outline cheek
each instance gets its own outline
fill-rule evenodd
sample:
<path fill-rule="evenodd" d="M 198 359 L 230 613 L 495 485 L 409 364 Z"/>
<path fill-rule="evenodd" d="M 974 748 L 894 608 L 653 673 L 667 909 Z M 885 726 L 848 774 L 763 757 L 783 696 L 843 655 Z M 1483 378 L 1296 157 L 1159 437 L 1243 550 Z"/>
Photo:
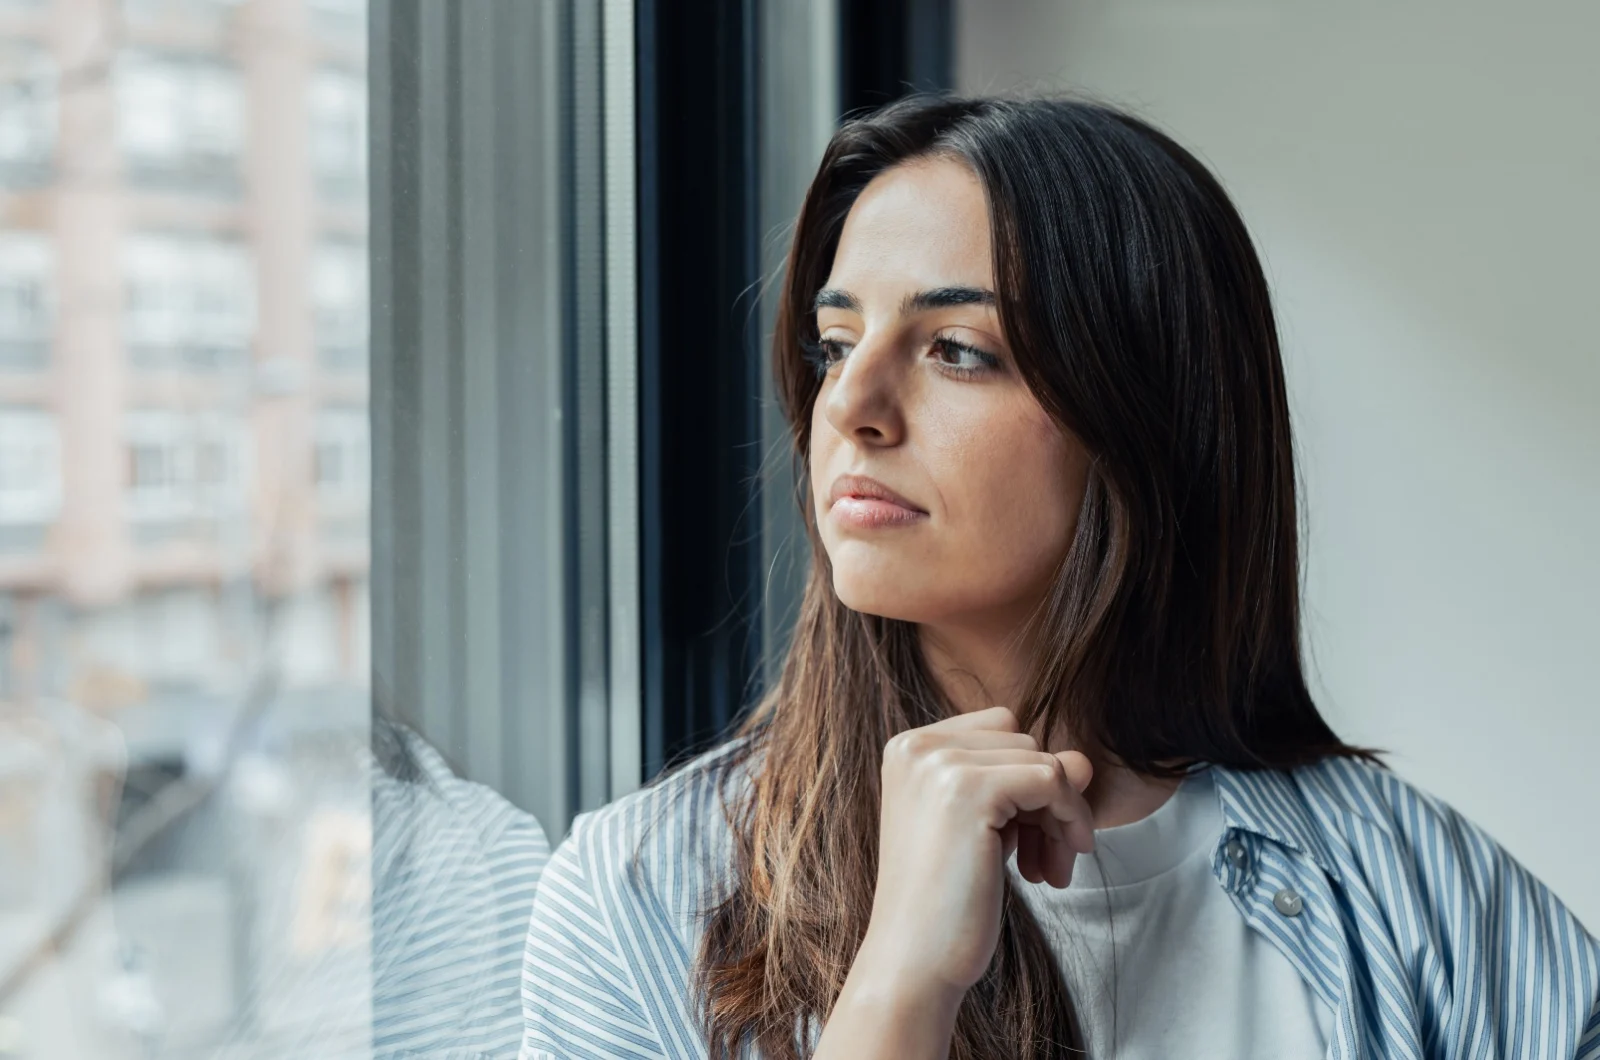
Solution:
<path fill-rule="evenodd" d="M 817 508 L 825 497 L 831 482 L 828 478 L 832 464 L 831 456 L 838 442 L 837 436 L 831 431 L 819 412 L 815 412 L 812 417 L 808 449 L 808 457 L 811 493 L 814 512 L 821 526 L 823 513 Z"/>
<path fill-rule="evenodd" d="M 1087 461 L 1080 446 L 1056 427 L 1031 401 L 1030 407 L 986 418 L 982 426 L 947 434 L 941 441 L 946 510 L 954 545 L 969 552 L 975 573 L 1013 587 L 1033 580 L 1056 565 L 1070 544 L 1083 494 Z"/>

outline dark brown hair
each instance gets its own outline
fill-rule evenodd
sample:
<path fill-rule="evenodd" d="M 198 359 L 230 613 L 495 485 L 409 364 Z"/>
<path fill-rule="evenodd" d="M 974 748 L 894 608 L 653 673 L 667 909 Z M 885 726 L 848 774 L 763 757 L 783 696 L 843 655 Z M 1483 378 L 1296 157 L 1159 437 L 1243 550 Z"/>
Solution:
<path fill-rule="evenodd" d="M 1146 775 L 1171 776 L 1199 761 L 1246 769 L 1288 769 L 1330 756 L 1367 754 L 1340 741 L 1317 712 L 1301 672 L 1296 479 L 1283 370 L 1266 280 L 1244 224 L 1217 181 L 1193 156 L 1147 124 L 1101 105 L 1054 99 L 972 99 L 915 96 L 843 125 L 830 142 L 797 220 L 773 342 L 774 369 L 800 461 L 806 461 L 819 378 L 801 352 L 818 338 L 812 300 L 828 275 L 847 212 L 872 178 L 910 159 L 947 156 L 971 168 L 988 197 L 999 317 L 1020 374 L 1044 409 L 1087 448 L 1092 464 L 1074 538 L 1035 625 L 1041 644 L 1026 697 L 1014 706 L 1025 731 L 1057 731 Z M 782 675 L 742 727 L 754 783 L 726 795 L 736 854 L 731 891 L 710 913 L 696 965 L 696 989 L 714 1057 L 756 1044 L 767 1057 L 797 1057 L 836 999 L 866 930 L 876 883 L 881 754 L 892 735 L 946 717 L 953 708 L 923 665 L 914 625 L 848 610 L 833 592 L 829 560 L 819 538 L 801 474 L 801 501 L 814 559 Z M 997 956 L 960 1010 L 951 1057 L 1057 1057 L 1081 1042 L 1068 995 L 1038 924 L 1008 892 Z"/>

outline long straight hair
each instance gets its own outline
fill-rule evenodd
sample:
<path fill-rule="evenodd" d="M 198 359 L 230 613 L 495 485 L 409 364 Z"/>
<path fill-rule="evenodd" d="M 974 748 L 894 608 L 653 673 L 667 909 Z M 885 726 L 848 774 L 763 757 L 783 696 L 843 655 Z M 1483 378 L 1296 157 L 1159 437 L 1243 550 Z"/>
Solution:
<path fill-rule="evenodd" d="M 812 299 L 827 278 L 848 210 L 872 178 L 911 159 L 949 158 L 970 167 L 988 202 L 999 318 L 1022 378 L 1045 410 L 1086 447 L 1092 462 L 1074 537 L 1034 623 L 1042 644 L 1017 712 L 1024 731 L 1062 731 L 1146 776 L 1171 776 L 1200 761 L 1245 769 L 1288 769 L 1332 756 L 1371 756 L 1340 741 L 1318 713 L 1301 672 L 1295 467 L 1279 345 L 1265 277 L 1242 221 L 1217 181 L 1193 156 L 1145 122 L 1083 101 L 915 96 L 844 124 L 830 142 L 803 204 L 790 250 L 773 343 L 774 373 L 802 466 L 799 497 L 814 558 L 781 677 L 740 729 L 751 782 L 723 794 L 734 843 L 732 884 L 708 914 L 694 984 L 712 1055 L 733 1057 L 752 1045 L 771 1058 L 798 1057 L 835 1002 L 867 929 L 877 874 L 881 752 L 894 734 L 947 717 L 954 709 L 926 668 L 913 624 L 853 611 L 840 603 L 806 492 L 811 416 L 821 380 L 802 352 L 818 338 Z M 1064 1057 L 1083 1046 L 1071 1001 L 1040 927 L 1007 886 L 998 953 L 959 1011 L 951 1054 L 956 1059 Z"/>

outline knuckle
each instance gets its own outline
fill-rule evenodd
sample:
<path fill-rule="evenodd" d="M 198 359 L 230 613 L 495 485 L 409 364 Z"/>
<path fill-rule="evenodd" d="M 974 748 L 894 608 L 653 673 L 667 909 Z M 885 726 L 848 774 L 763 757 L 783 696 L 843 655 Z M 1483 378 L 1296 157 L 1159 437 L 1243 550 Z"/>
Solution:
<path fill-rule="evenodd" d="M 967 769 L 946 759 L 946 763 L 934 771 L 931 780 L 934 789 L 948 804 L 958 804 L 971 801 L 979 792 L 978 770 Z"/>
<path fill-rule="evenodd" d="M 892 762 L 904 762 L 916 756 L 916 736 L 914 731 L 907 731 L 896 734 L 887 741 L 884 748 L 884 760 L 886 765 Z"/>

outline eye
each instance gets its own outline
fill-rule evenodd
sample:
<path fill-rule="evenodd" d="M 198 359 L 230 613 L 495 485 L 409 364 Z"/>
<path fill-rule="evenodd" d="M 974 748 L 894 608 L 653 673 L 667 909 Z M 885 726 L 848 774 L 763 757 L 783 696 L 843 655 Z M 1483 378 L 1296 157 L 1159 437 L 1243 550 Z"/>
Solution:
<path fill-rule="evenodd" d="M 1001 360 L 998 356 L 949 336 L 935 336 L 932 344 L 939 368 L 949 374 L 966 377 L 998 369 L 1001 365 Z"/>
<path fill-rule="evenodd" d="M 1001 358 L 980 348 L 948 336 L 934 336 L 930 350 L 940 371 L 956 377 L 966 378 L 997 370 L 1002 366 Z M 814 342 L 801 341 L 802 357 L 813 368 L 818 377 L 824 376 L 847 356 L 854 344 L 836 339 L 822 338 Z"/>
<path fill-rule="evenodd" d="M 812 366 L 818 376 L 823 376 L 836 364 L 843 360 L 851 345 L 835 339 L 822 338 L 815 342 L 801 341 L 802 356 L 806 363 Z"/>

